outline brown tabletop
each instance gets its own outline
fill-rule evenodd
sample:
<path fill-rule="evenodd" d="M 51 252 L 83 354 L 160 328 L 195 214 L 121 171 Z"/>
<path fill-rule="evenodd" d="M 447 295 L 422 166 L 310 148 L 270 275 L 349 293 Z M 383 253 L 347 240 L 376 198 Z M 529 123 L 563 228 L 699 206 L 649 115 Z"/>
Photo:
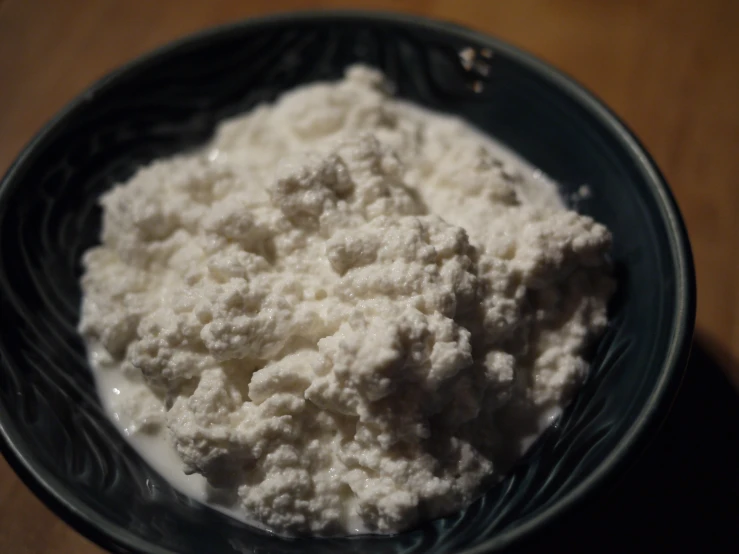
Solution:
<path fill-rule="evenodd" d="M 739 386 L 739 370 L 732 360 L 739 358 L 739 260 L 732 257 L 739 249 L 739 90 L 739 1 L 733 0 L 511 0 L 507 1 L 419 0 L 349 2 L 293 0 L 0 0 L 0 171 L 4 171 L 33 133 L 52 115 L 90 83 L 118 65 L 172 39 L 212 25 L 269 12 L 316 7 L 355 7 L 400 10 L 451 20 L 488 32 L 526 49 L 571 74 L 610 105 L 644 142 L 669 180 L 687 222 L 697 267 L 699 299 L 697 353 L 691 391 L 706 388 L 706 395 L 719 395 L 727 405 L 736 401 L 720 371 Z M 13 554 L 92 553 L 102 552 L 59 520 L 29 492 L 0 457 L 0 552 Z M 734 450 L 715 453 L 734 466 L 739 477 L 739 458 Z M 739 496 L 717 491 L 730 506 L 735 511 Z M 683 401 L 684 411 L 698 410 L 701 399 Z M 739 527 L 739 509 L 722 525 Z M 717 421 L 737 412 L 729 410 L 710 414 Z M 723 439 L 739 437 L 735 425 Z M 680 437 L 679 422 L 672 422 L 672 433 Z M 711 385 L 702 385 L 703 373 L 711 375 Z"/>

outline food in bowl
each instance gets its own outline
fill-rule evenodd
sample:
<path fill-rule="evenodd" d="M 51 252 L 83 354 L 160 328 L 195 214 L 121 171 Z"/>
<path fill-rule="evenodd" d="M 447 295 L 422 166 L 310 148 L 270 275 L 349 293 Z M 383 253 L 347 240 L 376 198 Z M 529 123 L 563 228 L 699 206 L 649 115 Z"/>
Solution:
<path fill-rule="evenodd" d="M 397 532 L 466 506 L 511 466 L 567 403 L 587 375 L 586 349 L 607 325 L 606 305 L 614 287 L 607 256 L 612 236 L 604 226 L 565 207 L 555 184 L 515 155 L 459 119 L 427 111 L 395 99 L 381 73 L 364 66 L 352 66 L 341 81 L 308 84 L 222 124 L 206 148 L 152 163 L 104 195 L 102 244 L 85 253 L 81 329 L 107 412 L 145 459 L 182 490 L 219 509 L 282 534 L 338 535 Z"/>

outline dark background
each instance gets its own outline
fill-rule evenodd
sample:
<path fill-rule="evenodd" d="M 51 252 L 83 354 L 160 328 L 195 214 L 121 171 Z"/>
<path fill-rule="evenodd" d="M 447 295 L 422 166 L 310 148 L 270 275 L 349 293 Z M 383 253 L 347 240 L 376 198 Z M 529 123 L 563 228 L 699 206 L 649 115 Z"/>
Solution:
<path fill-rule="evenodd" d="M 739 400 L 724 374 L 738 369 L 721 366 L 735 363 L 708 341 L 699 337 L 693 343 L 692 352 L 680 391 L 660 431 L 641 456 L 610 491 L 595 499 L 535 540 L 517 548 L 514 552 L 626 553 L 699 552 L 721 553 L 739 552 Z"/>

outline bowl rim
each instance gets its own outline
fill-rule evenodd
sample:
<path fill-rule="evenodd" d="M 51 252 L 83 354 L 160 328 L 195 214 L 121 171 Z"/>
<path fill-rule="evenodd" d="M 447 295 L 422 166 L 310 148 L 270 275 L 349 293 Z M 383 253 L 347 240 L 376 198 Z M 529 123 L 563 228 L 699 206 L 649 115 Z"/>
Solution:
<path fill-rule="evenodd" d="M 618 444 L 589 476 L 561 498 L 522 524 L 502 531 L 480 544 L 464 550 L 464 554 L 480 554 L 508 547 L 536 531 L 547 528 L 582 503 L 615 477 L 628 463 L 627 455 L 643 448 L 664 419 L 678 390 L 691 347 L 696 313 L 696 284 L 692 253 L 686 228 L 673 194 L 653 159 L 632 131 L 604 102 L 569 75 L 524 50 L 495 37 L 454 22 L 405 13 L 377 10 L 312 10 L 282 12 L 233 21 L 187 34 L 138 56 L 114 69 L 92 83 L 54 115 L 21 150 L 0 182 L 0 201 L 9 186 L 26 167 L 34 162 L 37 150 L 50 141 L 61 128 L 98 95 L 115 87 L 119 82 L 152 64 L 208 41 L 262 27 L 295 23 L 326 23 L 340 21 L 368 21 L 432 30 L 488 46 L 538 75 L 575 101 L 609 130 L 631 156 L 655 197 L 675 264 L 675 306 L 670 341 L 661 366 L 658 381 L 631 427 Z M 0 402 L 0 450 L 9 464 L 24 483 L 52 511 L 81 534 L 101 546 L 115 552 L 138 552 L 150 554 L 176 554 L 171 550 L 152 544 L 126 529 L 100 518 L 95 510 L 63 493 L 67 486 L 48 472 L 32 458 L 23 446 L 24 440 L 16 430 L 7 425 L 8 417 L 4 406 Z M 0 348 L 0 363 L 4 354 Z"/>

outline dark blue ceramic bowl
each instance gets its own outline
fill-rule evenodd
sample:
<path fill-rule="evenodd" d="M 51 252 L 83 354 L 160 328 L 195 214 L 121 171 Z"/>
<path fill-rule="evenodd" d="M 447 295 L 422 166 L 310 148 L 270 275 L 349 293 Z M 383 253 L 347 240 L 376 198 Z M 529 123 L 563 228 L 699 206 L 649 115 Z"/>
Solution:
<path fill-rule="evenodd" d="M 490 552 L 511 545 L 548 524 L 607 485 L 652 434 L 678 388 L 693 329 L 695 305 L 694 277 L 687 235 L 671 193 L 652 160 L 625 126 L 592 95 L 551 67 L 498 40 L 449 24 L 400 15 L 322 12 L 275 16 L 215 29 L 172 44 L 126 66 L 91 87 L 44 128 L 23 151 L 0 184 L 0 441 L 4 455 L 28 486 L 67 522 L 98 543 L 117 552 L 204 553 Z M 96 197 L 146 162 L 207 141 L 219 120 L 277 96 L 280 92 L 313 80 L 339 77 L 346 65 L 359 60 L 379 67 L 397 84 L 398 95 L 428 107 L 460 115 L 513 148 L 561 183 L 566 194 L 587 183 L 593 194 L 577 206 L 612 229 L 619 290 L 611 308 L 612 324 L 597 348 L 589 381 L 558 424 L 544 435 L 508 477 L 464 511 L 394 537 L 284 540 L 248 527 L 179 494 L 139 458 L 103 415 L 77 332 L 81 252 L 97 242 L 101 217 Z M 480 64 L 462 63 L 459 53 L 468 48 Z"/>

